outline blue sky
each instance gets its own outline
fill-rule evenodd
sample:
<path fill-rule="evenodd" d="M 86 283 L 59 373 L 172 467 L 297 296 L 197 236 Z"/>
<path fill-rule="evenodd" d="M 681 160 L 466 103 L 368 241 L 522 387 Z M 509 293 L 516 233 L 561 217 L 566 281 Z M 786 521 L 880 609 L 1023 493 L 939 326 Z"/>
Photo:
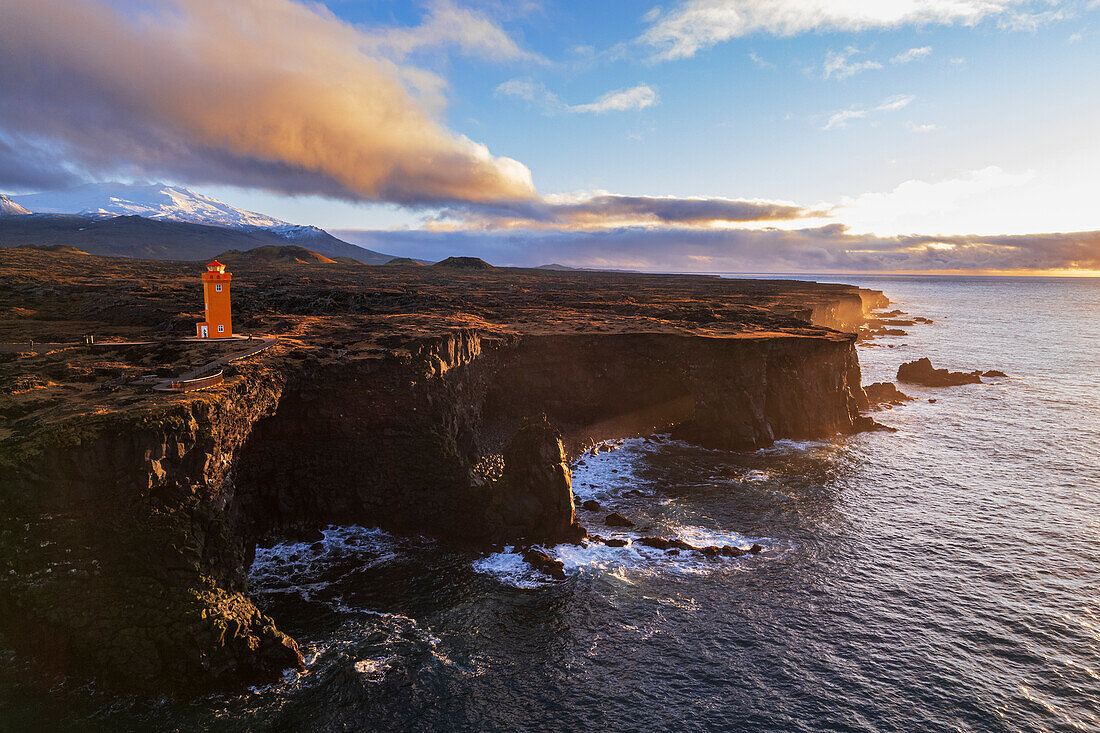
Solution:
<path fill-rule="evenodd" d="M 701 50 L 690 58 L 654 63 L 644 47 L 624 49 L 616 60 L 614 49 L 644 33 L 643 7 L 636 3 L 546 3 L 523 16 L 500 22 L 520 44 L 547 59 L 547 64 L 489 62 L 448 54 L 427 54 L 420 60 L 449 81 L 447 126 L 529 166 L 540 193 L 601 189 L 626 194 L 778 199 L 810 204 L 890 190 L 908 180 L 938 182 L 996 165 L 1008 173 L 1060 176 L 1068 188 L 1090 183 L 1078 174 L 1100 168 L 1096 129 L 1100 106 L 1100 13 L 1082 6 L 1071 16 L 1026 30 L 1006 28 L 996 15 L 972 27 L 931 25 L 859 32 L 810 32 L 785 38 L 759 32 Z M 573 105 L 590 102 L 606 92 L 646 84 L 657 92 L 658 102 L 644 109 L 598 114 L 548 113 L 537 106 L 494 91 L 512 78 L 534 81 Z M 322 207 L 308 202 L 322 225 L 347 228 L 418 222 L 418 214 L 385 207 Z M 337 2 L 329 7 L 355 23 L 417 24 L 424 7 L 415 5 Z M 915 99 L 897 112 L 870 114 L 841 128 L 822 130 L 832 113 L 855 107 L 871 108 L 890 98 L 909 95 Z M 826 56 L 855 47 L 850 61 L 882 64 L 844 78 L 822 78 Z M 1095 211 L 1070 213 L 1064 226 L 1044 212 L 1034 217 L 1047 231 L 1100 226 L 1100 206 Z M 931 51 L 905 64 L 889 61 L 914 47 Z M 226 192 L 246 205 L 251 199 Z M 263 201 L 268 211 L 282 203 Z"/>
<path fill-rule="evenodd" d="M 29 191 L 54 165 L 81 179 L 163 180 L 290 221 L 315 224 L 371 244 L 388 241 L 380 230 L 416 230 L 388 239 L 404 255 L 453 242 L 469 248 L 484 238 L 497 256 L 523 260 L 517 232 L 536 232 L 580 265 L 592 247 L 613 234 L 631 242 L 668 229 L 667 243 L 697 236 L 728 255 L 760 229 L 843 231 L 832 249 L 850 251 L 849 236 L 960 235 L 995 236 L 1100 231 L 1096 173 L 1100 165 L 1100 2 L 1083 0 L 676 0 L 666 3 L 466 0 L 302 4 L 287 0 L 243 0 L 229 13 L 208 0 L 168 2 L 73 0 L 93 13 L 107 7 L 134 24 L 112 39 L 85 32 L 86 58 L 58 48 L 117 100 L 107 112 L 96 101 L 89 116 L 111 118 L 118 109 L 143 110 L 105 143 L 64 128 L 43 136 L 32 111 L 66 109 L 65 96 L 42 100 L 0 76 L 0 103 L 21 104 L 20 119 L 0 127 L 0 144 L 33 151 L 8 167 L 33 170 L 20 187 Z M 796 204 L 799 213 L 756 220 L 740 214 L 701 220 L 652 213 L 677 202 L 653 197 Z M 959 257 L 960 268 L 1096 268 L 1096 238 L 1077 238 L 1056 258 Z M 144 69 L 113 71 L 110 48 L 126 44 L 169 69 L 201 57 L 206 79 L 228 79 L 225 90 L 172 77 L 143 79 Z M 18 1 L 28 22 L 58 21 L 49 8 L 60 0 Z M 163 85 L 179 83 L 190 106 L 185 111 L 158 97 Z M 63 29 L 39 39 L 44 50 L 30 74 L 40 71 Z M 246 111 L 217 95 L 243 95 L 251 98 Z M 210 102 L 210 119 L 191 119 L 191 108 Z M 905 261 L 916 270 L 936 264 L 923 255 Z M 302 138 L 316 134 L 324 154 Z M 187 19 L 186 32 L 172 26 L 178 15 Z M 296 74 L 294 86 L 277 83 L 287 74 Z M 633 266 L 658 267 L 643 256 Z M 499 253 L 505 236 L 514 253 Z"/>

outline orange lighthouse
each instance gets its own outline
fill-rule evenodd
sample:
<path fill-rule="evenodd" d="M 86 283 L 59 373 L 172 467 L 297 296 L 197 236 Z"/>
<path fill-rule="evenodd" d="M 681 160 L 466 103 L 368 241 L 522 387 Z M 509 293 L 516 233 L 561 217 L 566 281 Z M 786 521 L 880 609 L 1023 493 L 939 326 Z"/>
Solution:
<path fill-rule="evenodd" d="M 202 274 L 206 321 L 197 324 L 197 337 L 202 338 L 223 338 L 232 336 L 230 292 L 231 273 L 226 272 L 226 266 L 216 260 L 207 264 L 207 271 Z"/>

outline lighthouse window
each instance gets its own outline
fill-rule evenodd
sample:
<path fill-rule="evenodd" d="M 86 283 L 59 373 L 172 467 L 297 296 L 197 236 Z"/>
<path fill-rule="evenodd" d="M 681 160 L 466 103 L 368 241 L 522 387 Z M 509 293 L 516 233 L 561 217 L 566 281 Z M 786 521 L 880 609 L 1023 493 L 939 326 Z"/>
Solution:
<path fill-rule="evenodd" d="M 216 292 L 221 292 L 222 290 L 222 285 L 220 284 L 216 284 Z"/>
<path fill-rule="evenodd" d="M 218 327 L 218 331 L 219 333 L 224 332 L 224 325 L 219 325 Z"/>

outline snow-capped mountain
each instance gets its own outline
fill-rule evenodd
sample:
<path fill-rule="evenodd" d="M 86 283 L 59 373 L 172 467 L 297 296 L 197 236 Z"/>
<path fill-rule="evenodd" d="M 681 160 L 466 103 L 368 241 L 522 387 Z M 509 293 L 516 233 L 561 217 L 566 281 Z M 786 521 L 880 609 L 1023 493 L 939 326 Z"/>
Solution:
<path fill-rule="evenodd" d="M 28 215 L 32 213 L 31 211 L 17 203 L 4 194 L 0 194 L 0 216 L 11 216 Z"/>
<path fill-rule="evenodd" d="M 92 183 L 64 190 L 12 196 L 0 195 L 0 216 L 4 216 L 0 234 L 0 247 L 21 243 L 74 245 L 96 254 L 158 259 L 199 259 L 232 249 L 247 250 L 261 246 L 294 244 L 330 258 L 348 258 L 367 264 L 382 264 L 393 257 L 340 240 L 319 227 L 293 224 L 266 215 L 243 210 L 184 188 L 160 184 L 138 185 L 115 183 Z"/>
<path fill-rule="evenodd" d="M 107 216 L 136 215 L 155 220 L 187 222 L 215 226 L 238 228 L 261 228 L 289 232 L 305 228 L 261 214 L 240 209 L 182 187 L 167 186 L 162 184 L 136 185 L 117 183 L 91 183 L 69 189 L 9 197 L 12 201 L 38 213 L 77 214 L 87 216 Z M 288 238 L 296 238 L 292 233 Z"/>

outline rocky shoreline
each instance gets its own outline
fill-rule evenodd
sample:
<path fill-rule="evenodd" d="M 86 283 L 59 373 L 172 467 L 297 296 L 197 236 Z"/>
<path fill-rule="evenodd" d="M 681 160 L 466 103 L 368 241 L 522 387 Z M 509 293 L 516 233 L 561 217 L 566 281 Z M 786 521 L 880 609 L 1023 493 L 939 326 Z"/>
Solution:
<path fill-rule="evenodd" d="M 287 305 L 286 271 L 274 269 L 242 295 L 242 319 L 286 333 L 276 349 L 236 366 L 217 389 L 189 395 L 151 396 L 117 376 L 114 388 L 88 392 L 98 407 L 73 409 L 60 376 L 53 378 L 62 400 L 33 402 L 13 386 L 4 407 L 11 426 L 0 439 L 0 630 L 9 646 L 38 660 L 43 676 L 94 678 L 110 688 L 156 694 L 217 690 L 272 680 L 303 662 L 297 646 L 248 598 L 247 573 L 257 543 L 273 537 L 304 537 L 329 524 L 357 523 L 472 547 L 594 541 L 576 521 L 568 457 L 594 441 L 662 431 L 703 446 L 740 450 L 764 447 L 781 438 L 814 438 L 872 428 L 853 343 L 866 308 L 886 306 L 882 293 L 807 283 L 499 271 L 442 275 L 394 268 L 348 268 L 344 282 L 300 282 L 299 302 Z M 79 283 L 41 294 L 39 313 L 54 307 L 54 321 L 25 326 L 60 329 L 67 304 L 87 302 Z M 25 369 L 51 357 L 33 355 L 4 362 L 6 385 L 25 384 Z M 188 276 L 184 265 L 124 263 L 94 257 L 107 265 Z M 353 300 L 387 288 L 391 299 L 368 313 Z M 60 355 L 71 369 L 85 357 L 94 372 L 103 357 L 75 351 Z M 665 549 L 733 557 L 742 548 L 680 548 Z M 608 286 L 620 289 L 603 302 L 591 299 Z M 647 537 L 654 547 L 672 540 Z"/>

